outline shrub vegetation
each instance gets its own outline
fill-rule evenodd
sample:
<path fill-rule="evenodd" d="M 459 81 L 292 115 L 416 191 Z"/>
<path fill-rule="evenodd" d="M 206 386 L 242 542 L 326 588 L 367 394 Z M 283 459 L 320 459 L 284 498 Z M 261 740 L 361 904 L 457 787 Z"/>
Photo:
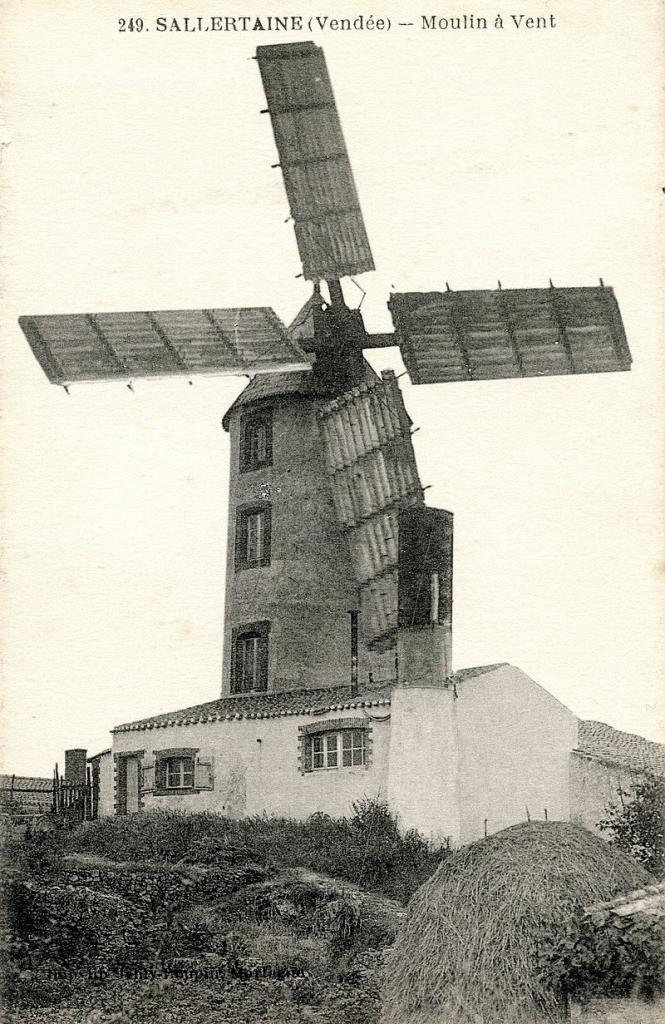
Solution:
<path fill-rule="evenodd" d="M 553 989 L 583 1005 L 597 999 L 610 998 L 633 998 L 649 1002 L 665 994 L 665 919 L 638 913 L 625 917 L 613 913 L 610 907 L 586 913 L 580 910 L 561 934 L 543 946 L 540 956 L 542 971 Z"/>
<path fill-rule="evenodd" d="M 258 818 L 234 821 L 215 814 L 152 813 L 98 820 L 72 831 L 58 829 L 7 840 L 3 868 L 8 911 L 7 960 L 3 987 L 5 1008 L 23 1021 L 59 1020 L 56 1008 L 85 1015 L 109 998 L 120 1015 L 94 1018 L 100 1022 L 170 1021 L 159 995 L 162 985 L 186 986 L 185 976 L 196 977 L 202 1005 L 194 1016 L 183 1008 L 184 988 L 178 996 L 184 1017 L 205 1024 L 214 1008 L 235 1021 L 266 1019 L 283 1024 L 302 1019 L 337 1024 L 375 1024 L 382 949 L 393 941 L 404 901 L 432 871 L 447 850 L 433 848 L 414 832 L 403 836 L 385 806 L 363 800 L 348 821 L 319 814 L 304 822 Z M 237 1016 L 239 996 L 248 1016 Z M 130 980 L 136 975 L 155 981 Z"/>
<path fill-rule="evenodd" d="M 119 818 L 99 819 L 71 833 L 66 840 L 68 852 L 89 853 L 119 861 L 148 861 L 210 865 L 248 861 L 267 867 L 303 867 L 334 877 L 343 878 L 363 888 L 403 902 L 431 875 L 448 851 L 446 847 L 430 845 L 418 832 L 400 833 L 398 823 L 384 804 L 366 799 L 355 804 L 350 819 L 337 819 L 318 813 L 303 822 L 290 819 L 256 817 L 233 820 L 214 813 L 186 814 L 173 811 L 159 811 Z"/>
<path fill-rule="evenodd" d="M 665 779 L 651 774 L 647 774 L 629 790 L 620 788 L 616 791 L 620 802 L 612 801 L 606 811 L 606 817 L 600 821 L 600 828 L 608 834 L 609 841 L 638 861 L 656 878 L 665 877 Z"/>

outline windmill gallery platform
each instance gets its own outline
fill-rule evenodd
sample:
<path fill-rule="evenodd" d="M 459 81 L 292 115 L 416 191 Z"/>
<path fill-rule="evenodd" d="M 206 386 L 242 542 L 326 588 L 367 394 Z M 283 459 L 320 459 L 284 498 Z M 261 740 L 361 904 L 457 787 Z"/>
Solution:
<path fill-rule="evenodd" d="M 365 358 L 366 350 L 398 346 L 412 384 L 505 380 L 627 371 L 632 361 L 615 295 L 610 287 L 539 288 L 393 293 L 388 303 L 395 332 L 370 335 L 359 310 L 347 307 L 341 280 L 373 271 L 374 264 L 323 52 L 311 42 L 258 47 L 257 56 L 302 267 L 314 291 L 288 329 L 265 307 L 22 316 L 19 322 L 47 378 L 65 389 L 80 382 L 198 374 L 245 374 L 250 382 L 223 418 L 231 445 L 226 588 L 221 698 L 114 728 L 111 748 L 91 758 L 102 814 L 126 814 L 157 807 L 218 811 L 228 815 L 344 815 L 363 795 L 386 800 L 405 827 L 459 844 L 533 816 L 597 823 L 619 783 L 644 770 L 665 771 L 664 747 L 576 717 L 520 670 L 506 664 L 452 671 L 453 513 L 426 506 L 411 441 L 412 427 L 395 373 L 377 376 Z"/>

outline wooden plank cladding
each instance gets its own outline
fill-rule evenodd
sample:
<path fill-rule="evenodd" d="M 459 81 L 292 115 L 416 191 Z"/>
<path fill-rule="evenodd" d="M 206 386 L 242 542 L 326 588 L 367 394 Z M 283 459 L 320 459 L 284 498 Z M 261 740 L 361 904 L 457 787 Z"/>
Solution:
<path fill-rule="evenodd" d="M 630 369 L 631 357 L 618 305 L 612 288 L 603 285 L 596 287 L 531 289 L 508 289 L 392 294 L 389 304 L 404 362 L 414 384 L 617 371 Z"/>
<path fill-rule="evenodd" d="M 256 308 L 127 312 L 20 317 L 19 323 L 49 380 L 57 385 L 85 381 L 181 375 L 250 373 L 309 369 L 310 364 L 299 346 L 288 336 L 285 328 L 271 308 Z"/>
<path fill-rule="evenodd" d="M 333 280 L 375 269 L 323 51 L 311 42 L 262 46 L 257 48 L 257 57 L 271 120 L 304 275 L 309 280 Z"/>
<path fill-rule="evenodd" d="M 352 558 L 361 592 L 361 622 L 365 641 L 376 646 L 389 646 L 394 642 L 398 615 L 398 514 L 400 509 L 423 504 L 423 496 L 411 440 L 411 425 L 394 372 L 386 371 L 381 382 L 361 386 L 325 404 L 319 412 L 319 421 L 337 516 L 341 525 L 346 528 Z"/>

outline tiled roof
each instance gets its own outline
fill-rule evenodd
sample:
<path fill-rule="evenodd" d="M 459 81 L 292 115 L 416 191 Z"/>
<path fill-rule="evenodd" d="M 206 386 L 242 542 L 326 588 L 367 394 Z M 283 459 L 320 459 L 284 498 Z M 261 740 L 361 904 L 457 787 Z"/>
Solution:
<path fill-rule="evenodd" d="M 368 687 L 354 695 L 352 687 L 347 683 L 332 687 L 301 689 L 291 691 L 254 693 L 241 695 L 225 696 L 213 701 L 119 725 L 112 729 L 114 733 L 225 720 L 259 719 L 293 715 L 313 714 L 353 708 L 390 705 L 391 682 L 372 688 Z M 460 681 L 492 671 L 505 663 L 462 669 L 452 676 L 453 681 Z"/>
<path fill-rule="evenodd" d="M 618 896 L 612 900 L 585 908 L 585 913 L 590 914 L 601 912 L 610 912 L 622 917 L 630 916 L 637 913 L 643 913 L 653 917 L 665 917 L 665 881 Z"/>
<path fill-rule="evenodd" d="M 239 407 L 266 399 L 283 395 L 307 395 L 323 393 L 312 371 L 297 371 L 290 373 L 271 373 L 255 375 L 229 408 L 222 419 L 222 423 L 225 430 L 229 430 L 229 422 L 231 414 Z"/>
<path fill-rule="evenodd" d="M 578 733 L 578 751 L 584 754 L 625 766 L 640 771 L 648 770 L 660 775 L 665 775 L 665 744 L 647 740 L 639 735 L 620 731 L 604 723 L 593 721 L 580 721 Z"/>
<path fill-rule="evenodd" d="M 390 687 L 384 687 L 355 694 L 349 684 L 334 687 L 315 689 L 303 689 L 285 692 L 272 692 L 228 696 L 177 711 L 154 716 L 115 727 L 113 733 L 224 720 L 259 719 L 337 711 L 352 708 L 388 705 L 390 701 Z"/>
<path fill-rule="evenodd" d="M 87 757 L 87 762 L 89 763 L 98 759 L 107 754 L 111 754 L 113 748 L 109 747 L 101 751 L 94 755 Z"/>
<path fill-rule="evenodd" d="M 12 788 L 16 790 L 41 790 L 51 792 L 53 785 L 52 779 L 40 777 L 26 777 L 15 775 L 14 776 L 4 774 L 0 776 L 0 790 L 8 790 Z"/>
<path fill-rule="evenodd" d="M 6 806 L 10 804 L 23 813 L 43 813 L 49 810 L 51 806 L 53 781 L 48 778 L 0 775 L 0 802 Z"/>

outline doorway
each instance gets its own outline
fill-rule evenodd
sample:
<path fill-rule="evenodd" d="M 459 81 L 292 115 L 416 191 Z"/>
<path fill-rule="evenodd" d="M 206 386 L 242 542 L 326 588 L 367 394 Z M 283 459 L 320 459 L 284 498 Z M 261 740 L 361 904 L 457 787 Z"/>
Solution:
<path fill-rule="evenodd" d="M 139 809 L 140 755 L 139 751 L 117 756 L 117 792 L 116 811 L 117 815 L 123 815 L 137 813 Z"/>

